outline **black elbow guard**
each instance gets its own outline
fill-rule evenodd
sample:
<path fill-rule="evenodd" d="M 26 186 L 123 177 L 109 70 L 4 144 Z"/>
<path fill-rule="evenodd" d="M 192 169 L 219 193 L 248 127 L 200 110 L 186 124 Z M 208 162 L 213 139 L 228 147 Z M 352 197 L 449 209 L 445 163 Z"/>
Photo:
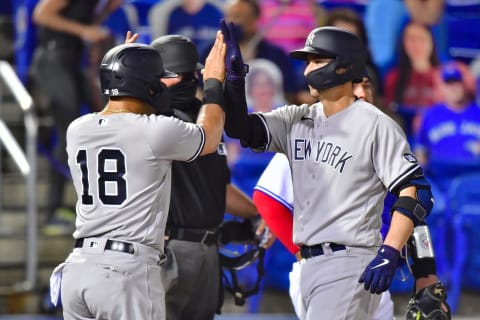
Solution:
<path fill-rule="evenodd" d="M 427 211 L 421 203 L 415 199 L 408 196 L 404 196 L 398 198 L 392 207 L 391 212 L 398 211 L 412 220 L 415 226 L 416 226 L 422 223 L 427 215 L 428 215 Z"/>
<path fill-rule="evenodd" d="M 394 204 L 391 210 L 392 214 L 396 210 L 410 218 L 416 226 L 423 223 L 424 219 L 430 214 L 434 204 L 434 200 L 430 185 L 423 175 L 423 170 L 419 168 L 404 182 L 401 185 L 396 193 L 398 195 L 401 190 L 412 185 L 416 187 L 416 199 L 406 196 L 400 196 Z"/>

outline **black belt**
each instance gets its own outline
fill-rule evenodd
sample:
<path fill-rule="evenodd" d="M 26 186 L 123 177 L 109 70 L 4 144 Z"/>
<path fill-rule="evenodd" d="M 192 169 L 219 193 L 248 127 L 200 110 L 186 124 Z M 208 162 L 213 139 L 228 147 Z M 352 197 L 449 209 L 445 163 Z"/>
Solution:
<path fill-rule="evenodd" d="M 325 253 L 321 244 L 319 245 L 310 246 L 306 246 L 304 245 L 300 246 L 300 251 L 302 258 L 306 258 L 305 259 L 317 256 L 322 255 Z M 334 243 L 330 243 L 329 247 L 330 247 L 333 252 L 342 250 L 346 250 L 346 246 L 344 245 Z"/>
<path fill-rule="evenodd" d="M 186 241 L 195 242 L 199 242 L 206 245 L 211 245 L 217 243 L 218 236 L 218 232 L 216 231 L 201 229 L 190 229 L 184 228 L 168 227 L 167 230 L 166 235 L 171 239 Z"/>
<path fill-rule="evenodd" d="M 135 246 L 131 243 L 115 240 L 110 240 L 110 239 L 106 241 L 105 250 L 109 250 L 122 252 L 130 254 L 134 254 L 135 250 L 134 247 Z M 75 243 L 74 248 L 79 248 L 83 247 L 84 241 L 85 238 L 75 239 Z M 96 240 L 92 240 L 92 244 L 94 241 Z"/>

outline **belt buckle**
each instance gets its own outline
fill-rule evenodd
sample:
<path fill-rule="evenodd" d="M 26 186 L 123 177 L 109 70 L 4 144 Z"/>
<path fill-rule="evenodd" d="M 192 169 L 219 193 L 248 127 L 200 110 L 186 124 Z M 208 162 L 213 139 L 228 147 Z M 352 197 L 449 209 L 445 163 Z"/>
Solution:
<path fill-rule="evenodd" d="M 207 238 L 210 234 L 213 235 L 215 234 L 215 232 L 207 230 L 202 237 L 201 241 L 200 242 L 201 244 L 205 244 L 205 242 L 207 239 Z"/>

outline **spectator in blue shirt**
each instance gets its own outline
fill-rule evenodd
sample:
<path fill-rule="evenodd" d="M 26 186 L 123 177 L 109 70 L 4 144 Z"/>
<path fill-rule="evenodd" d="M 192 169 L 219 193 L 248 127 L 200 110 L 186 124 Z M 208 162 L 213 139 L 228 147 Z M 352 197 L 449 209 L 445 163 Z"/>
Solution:
<path fill-rule="evenodd" d="M 456 176 L 472 170 L 476 166 L 479 170 L 480 150 L 480 107 L 476 104 L 470 91 L 466 88 L 463 79 L 469 76 L 464 74 L 469 71 L 460 69 L 455 63 L 448 63 L 441 70 L 443 96 L 444 102 L 436 105 L 424 112 L 421 117 L 419 130 L 416 139 L 415 151 L 419 161 L 423 164 L 430 179 L 437 184 L 442 191 L 446 191 L 452 179 Z"/>
<path fill-rule="evenodd" d="M 210 0 L 174 0 L 172 1 L 160 1 L 149 10 L 148 17 L 148 21 L 151 31 L 152 39 L 169 34 L 176 34 L 184 36 L 192 40 L 200 53 L 202 52 L 214 42 L 220 19 L 223 17 L 223 5 L 222 1 Z"/>

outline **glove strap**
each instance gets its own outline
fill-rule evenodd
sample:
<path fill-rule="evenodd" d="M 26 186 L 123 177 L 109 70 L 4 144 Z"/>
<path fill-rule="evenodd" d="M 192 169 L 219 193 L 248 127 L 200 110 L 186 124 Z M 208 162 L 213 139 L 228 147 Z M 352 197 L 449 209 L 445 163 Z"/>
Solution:
<path fill-rule="evenodd" d="M 240 80 L 245 78 L 246 75 L 249 71 L 249 65 L 247 64 L 241 64 L 243 65 L 239 68 L 237 68 L 242 70 L 234 70 L 233 68 L 229 71 L 227 71 L 226 78 L 227 80 L 234 81 Z"/>
<path fill-rule="evenodd" d="M 379 255 L 389 260 L 395 267 L 397 266 L 400 255 L 400 252 L 396 249 L 388 245 L 385 245 L 385 244 L 381 246 L 378 252 Z"/>

